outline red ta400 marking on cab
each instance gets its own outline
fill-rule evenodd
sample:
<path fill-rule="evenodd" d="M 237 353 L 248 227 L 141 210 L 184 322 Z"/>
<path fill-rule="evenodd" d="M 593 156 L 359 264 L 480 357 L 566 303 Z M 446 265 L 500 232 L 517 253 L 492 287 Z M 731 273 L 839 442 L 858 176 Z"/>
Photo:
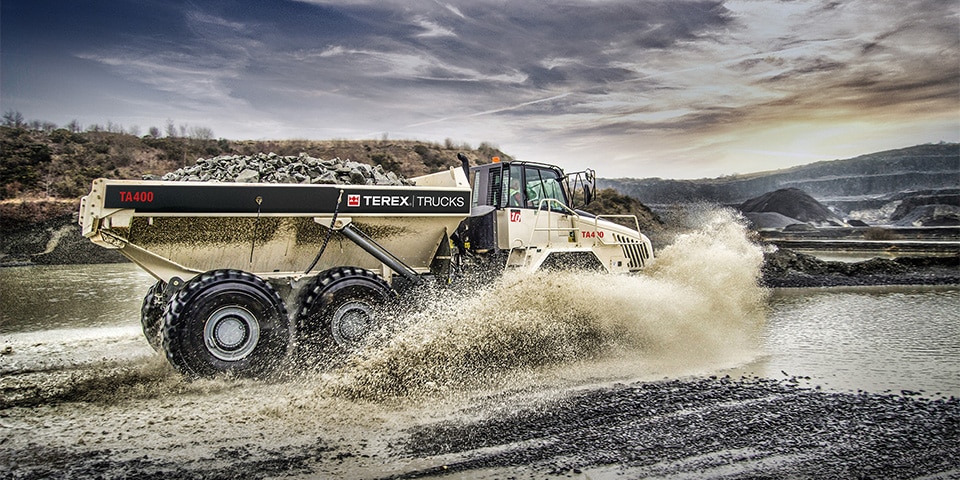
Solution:
<path fill-rule="evenodd" d="M 601 240 L 604 236 L 604 232 L 602 231 L 584 231 L 580 233 L 583 238 L 601 238 Z"/>
<path fill-rule="evenodd" d="M 139 191 L 135 192 L 125 191 L 119 191 L 120 199 L 121 202 L 127 202 L 150 203 L 154 201 L 154 191 L 145 191 L 143 192 Z"/>

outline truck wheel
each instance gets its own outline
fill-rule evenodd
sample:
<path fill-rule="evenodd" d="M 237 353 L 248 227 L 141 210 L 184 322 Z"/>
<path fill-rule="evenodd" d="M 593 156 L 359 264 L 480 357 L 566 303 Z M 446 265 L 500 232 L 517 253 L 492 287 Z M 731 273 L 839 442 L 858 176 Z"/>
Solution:
<path fill-rule="evenodd" d="M 391 298 L 391 290 L 388 284 L 374 273 L 364 269 L 352 267 L 341 267 L 329 270 L 318 276 L 312 285 L 305 289 L 301 299 L 298 318 L 299 330 L 309 343 L 328 344 L 332 343 L 342 349 L 348 349 L 360 345 L 367 336 L 379 326 L 383 315 L 382 308 Z"/>
<path fill-rule="evenodd" d="M 141 311 L 141 322 L 144 335 L 151 347 L 156 351 L 161 351 L 164 302 L 163 294 L 167 284 L 163 281 L 159 281 L 149 288 L 143 300 Z"/>
<path fill-rule="evenodd" d="M 241 376 L 264 376 L 278 369 L 290 350 L 291 336 L 286 308 L 276 291 L 267 283 L 255 275 L 237 270 L 215 270 L 201 275 L 188 282 L 167 305 L 164 317 L 163 347 L 171 364 L 184 374 L 196 377 L 204 377 L 230 371 Z"/>

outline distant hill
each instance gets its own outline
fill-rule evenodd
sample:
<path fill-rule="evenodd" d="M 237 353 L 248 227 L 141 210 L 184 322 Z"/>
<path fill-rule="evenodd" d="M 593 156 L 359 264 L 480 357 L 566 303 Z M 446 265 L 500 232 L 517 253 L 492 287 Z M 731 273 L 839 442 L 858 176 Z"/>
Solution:
<path fill-rule="evenodd" d="M 638 199 L 648 206 L 666 205 L 702 201 L 736 205 L 769 192 L 785 188 L 797 188 L 829 206 L 845 212 L 858 209 L 879 208 L 893 196 L 903 192 L 926 191 L 932 195 L 946 190 L 960 188 L 960 143 L 942 143 L 922 145 L 870 154 L 843 160 L 823 161 L 781 170 L 709 179 L 687 180 L 673 180 L 656 178 L 634 179 L 626 178 L 598 180 L 598 186 L 611 188 Z"/>

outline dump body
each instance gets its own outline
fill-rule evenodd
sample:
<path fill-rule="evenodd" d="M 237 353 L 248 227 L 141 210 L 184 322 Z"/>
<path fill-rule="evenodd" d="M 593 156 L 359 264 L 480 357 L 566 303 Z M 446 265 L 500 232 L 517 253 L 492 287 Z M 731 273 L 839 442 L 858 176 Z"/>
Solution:
<path fill-rule="evenodd" d="M 325 252 L 311 270 L 317 272 L 346 264 L 374 271 L 390 281 L 390 267 L 344 235 L 344 228 L 360 232 L 415 273 L 427 273 L 441 243 L 469 214 L 470 191 L 464 173 L 458 169 L 411 179 L 416 186 L 246 184 L 234 183 L 95 180 L 91 193 L 83 198 L 79 220 L 84 236 L 105 247 L 116 249 L 164 283 L 175 277 L 186 279 L 214 269 L 240 269 L 266 279 L 304 275 L 324 242 L 328 240 Z"/>

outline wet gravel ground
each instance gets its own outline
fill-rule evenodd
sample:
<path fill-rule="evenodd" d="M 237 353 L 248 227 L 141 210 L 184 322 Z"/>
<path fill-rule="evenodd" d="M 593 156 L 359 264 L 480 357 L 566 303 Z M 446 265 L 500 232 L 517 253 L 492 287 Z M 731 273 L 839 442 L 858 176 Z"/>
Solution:
<path fill-rule="evenodd" d="M 202 478 L 206 479 L 273 478 L 670 478 L 960 478 L 960 399 L 907 391 L 878 394 L 824 391 L 802 378 L 785 379 L 710 377 L 578 388 L 546 396 L 529 392 L 504 392 L 475 397 L 441 414 L 428 398 L 400 408 L 348 402 L 315 410 L 298 400 L 267 409 L 287 412 L 255 415 L 246 420 L 217 418 L 219 405 L 266 388 L 283 397 L 291 387 L 243 384 L 203 395 L 161 400 L 169 418 L 137 418 L 137 411 L 157 410 L 149 398 L 116 405 L 48 398 L 41 407 L 24 395 L 0 409 L 0 478 Z M 338 421 L 317 419 L 339 410 L 347 417 Z M 111 418 L 91 420 L 100 414 Z"/>
<path fill-rule="evenodd" d="M 902 394 L 830 393 L 800 386 L 797 381 L 711 379 L 646 383 L 583 392 L 552 405 L 544 405 L 472 423 L 450 422 L 414 428 L 404 451 L 406 455 L 446 459 L 445 465 L 397 476 L 407 478 L 509 467 L 521 469 L 526 476 L 582 476 L 588 478 L 622 475 L 632 478 L 689 476 L 696 477 L 840 478 L 913 478 L 930 475 L 960 476 L 960 401 L 955 398 L 931 400 Z"/>

